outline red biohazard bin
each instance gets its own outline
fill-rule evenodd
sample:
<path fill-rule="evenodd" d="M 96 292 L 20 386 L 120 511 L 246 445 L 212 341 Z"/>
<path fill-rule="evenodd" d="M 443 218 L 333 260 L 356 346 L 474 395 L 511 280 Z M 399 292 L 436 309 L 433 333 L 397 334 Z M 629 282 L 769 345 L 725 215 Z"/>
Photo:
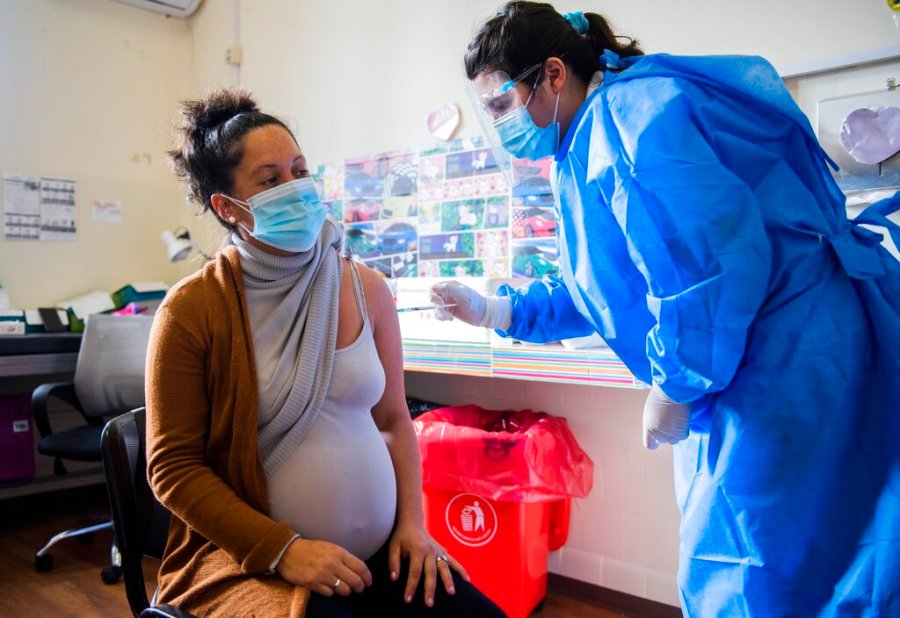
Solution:
<path fill-rule="evenodd" d="M 546 593 L 548 553 L 565 545 L 568 534 L 571 497 L 586 497 L 592 487 L 593 463 L 578 445 L 563 418 L 529 410 L 513 411 L 490 411 L 471 405 L 440 408 L 424 413 L 414 421 L 423 469 L 423 492 L 426 527 L 434 538 L 466 568 L 474 584 L 512 618 L 525 618 L 541 604 Z"/>

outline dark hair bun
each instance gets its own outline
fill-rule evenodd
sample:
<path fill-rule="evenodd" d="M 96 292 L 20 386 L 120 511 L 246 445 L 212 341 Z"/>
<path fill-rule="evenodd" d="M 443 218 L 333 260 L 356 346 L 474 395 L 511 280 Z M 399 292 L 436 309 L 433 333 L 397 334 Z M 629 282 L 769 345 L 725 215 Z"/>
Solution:
<path fill-rule="evenodd" d="M 233 172 L 243 156 L 242 141 L 247 133 L 263 126 L 276 125 L 293 135 L 284 122 L 275 117 L 260 111 L 254 99 L 248 92 L 238 88 L 214 90 L 201 99 L 182 102 L 172 147 L 168 152 L 173 171 L 185 183 L 189 198 L 198 204 L 201 213 L 212 209 L 219 222 L 227 229 L 233 229 L 230 224 L 221 219 L 212 207 L 211 196 L 217 192 L 231 192 L 233 184 Z"/>
<path fill-rule="evenodd" d="M 182 126 L 192 132 L 215 129 L 237 115 L 246 112 L 258 112 L 259 108 L 253 98 L 248 92 L 238 89 L 225 89 L 212 92 L 204 99 L 184 102 L 182 108 L 183 122 Z"/>

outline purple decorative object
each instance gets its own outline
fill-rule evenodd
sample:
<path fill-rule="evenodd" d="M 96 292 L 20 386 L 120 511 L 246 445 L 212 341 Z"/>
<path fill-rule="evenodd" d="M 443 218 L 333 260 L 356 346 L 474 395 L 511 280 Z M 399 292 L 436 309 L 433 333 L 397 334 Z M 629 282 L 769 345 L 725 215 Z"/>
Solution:
<path fill-rule="evenodd" d="M 31 422 L 31 393 L 0 394 L 0 481 L 6 481 L 32 477 L 36 470 L 34 441 Z"/>
<path fill-rule="evenodd" d="M 879 164 L 900 151 L 900 107 L 884 107 L 879 109 L 862 108 L 852 111 L 845 119 L 841 127 L 840 138 L 841 143 L 853 159 L 864 164 Z"/>

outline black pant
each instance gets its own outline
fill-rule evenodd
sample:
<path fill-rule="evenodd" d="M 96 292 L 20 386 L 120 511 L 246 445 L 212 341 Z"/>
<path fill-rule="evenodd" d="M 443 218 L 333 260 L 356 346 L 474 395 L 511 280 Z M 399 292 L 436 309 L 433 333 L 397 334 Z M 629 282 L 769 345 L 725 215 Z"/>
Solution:
<path fill-rule="evenodd" d="M 465 582 L 453 571 L 455 595 L 447 595 L 441 576 L 437 578 L 433 607 L 429 608 L 425 605 L 423 592 L 424 572 L 411 602 L 407 604 L 403 598 L 408 575 L 408 559 L 402 559 L 400 575 L 396 581 L 391 581 L 389 574 L 389 541 L 365 563 L 372 574 L 373 583 L 360 594 L 353 592 L 347 597 L 336 595 L 325 597 L 315 593 L 311 594 L 306 613 L 306 618 L 359 618 L 388 616 L 392 618 L 506 618 L 504 612 L 470 583 Z"/>

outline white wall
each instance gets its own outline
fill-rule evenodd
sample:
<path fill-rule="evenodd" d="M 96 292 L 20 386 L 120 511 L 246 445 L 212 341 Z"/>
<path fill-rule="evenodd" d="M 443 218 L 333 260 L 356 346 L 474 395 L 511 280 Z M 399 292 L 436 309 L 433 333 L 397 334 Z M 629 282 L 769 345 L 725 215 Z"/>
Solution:
<path fill-rule="evenodd" d="M 203 2 L 194 21 L 196 50 L 209 50 L 203 67 L 196 70 L 204 85 L 230 83 L 225 67 L 225 50 L 231 42 L 231 14 L 236 3 L 239 7 L 240 39 L 244 53 L 240 84 L 255 94 L 263 107 L 283 117 L 295 129 L 311 164 L 338 161 L 348 157 L 427 144 L 432 139 L 425 129 L 424 118 L 431 109 L 447 101 L 465 102 L 465 84 L 460 49 L 469 38 L 476 16 L 486 14 L 495 7 L 493 2 L 396 0 L 390 3 L 346 0 L 339 3 L 274 0 L 241 1 L 221 0 Z M 463 117 L 466 122 L 469 110 L 463 108 Z M 477 127 L 465 127 L 471 135 Z"/>
<path fill-rule="evenodd" d="M 617 31 L 639 39 L 645 51 L 684 54 L 752 54 L 765 56 L 783 74 L 791 74 L 805 66 L 837 63 L 851 57 L 886 48 L 896 49 L 900 41 L 891 11 L 883 0 L 831 0 L 816 2 L 803 2 L 795 0 L 759 0 L 749 3 L 732 0 L 642 0 L 638 2 L 615 0 L 595 0 L 575 3 L 575 8 L 564 9 L 600 12 L 609 18 Z"/>
<path fill-rule="evenodd" d="M 196 58 L 204 65 L 193 70 L 203 84 L 231 84 L 232 75 L 224 61 L 226 48 L 232 43 L 233 13 L 237 5 L 244 56 L 240 83 L 256 94 L 264 107 L 291 120 L 312 163 L 335 162 L 350 157 L 427 144 L 432 140 L 423 123 L 428 111 L 449 100 L 461 104 L 463 122 L 460 136 L 479 132 L 469 113 L 462 63 L 464 50 L 477 25 L 502 3 L 498 0 L 415 0 L 322 2 L 287 0 L 206 0 L 194 20 Z M 764 55 L 782 69 L 817 60 L 838 60 L 858 52 L 900 44 L 900 36 L 884 0 L 834 0 L 814 4 L 776 0 L 760 0 L 752 5 L 716 0 L 617 2 L 609 0 L 559 0 L 553 4 L 561 11 L 580 10 L 605 13 L 617 31 L 637 37 L 647 51 L 679 53 L 750 53 Z"/>
<path fill-rule="evenodd" d="M 111 292 L 130 281 L 177 280 L 184 272 L 166 261 L 159 233 L 182 224 L 183 194 L 164 163 L 177 101 L 189 90 L 192 40 L 188 23 L 106 0 L 0 0 L 0 139 L 0 172 L 58 176 L 76 179 L 77 240 L 73 242 L 37 242 L 0 239 L 0 280 L 10 293 L 13 303 L 20 308 L 44 306 L 97 289 Z M 93 222 L 89 210 L 93 199 L 122 200 L 125 220 L 120 224 Z"/>
<path fill-rule="evenodd" d="M 890 60 L 853 68 L 838 70 L 789 79 L 786 84 L 800 107 L 809 118 L 815 129 L 817 123 L 816 104 L 823 99 L 886 89 L 887 78 L 895 78 L 900 84 L 900 60 Z"/>

